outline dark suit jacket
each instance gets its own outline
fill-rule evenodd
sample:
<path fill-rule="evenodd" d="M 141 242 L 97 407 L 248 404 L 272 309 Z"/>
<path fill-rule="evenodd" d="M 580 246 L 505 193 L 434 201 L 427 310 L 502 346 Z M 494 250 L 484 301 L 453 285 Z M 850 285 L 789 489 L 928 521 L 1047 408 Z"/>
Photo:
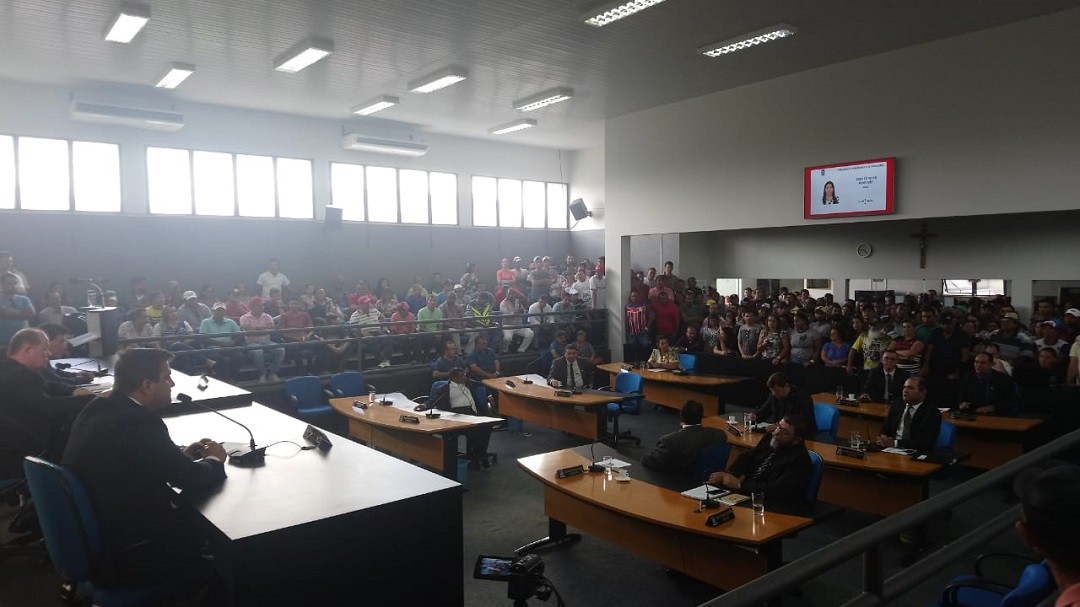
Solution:
<path fill-rule="evenodd" d="M 121 394 L 92 401 L 74 421 L 62 463 L 73 471 L 86 487 L 101 524 L 106 555 L 111 566 L 105 572 L 106 577 L 121 581 L 132 580 L 131 571 L 143 571 L 148 567 L 141 561 L 166 560 L 176 555 L 198 555 L 201 542 L 185 509 L 174 508 L 176 494 L 167 484 L 186 491 L 204 490 L 220 483 L 226 477 L 223 464 L 212 460 L 193 461 L 187 458 L 173 442 L 161 417 Z"/>
<path fill-rule="evenodd" d="M 681 472 L 691 472 L 701 452 L 706 448 L 727 442 L 725 432 L 719 429 L 704 427 L 700 425 L 685 426 L 677 431 L 661 436 L 653 450 L 642 458 L 641 462 L 644 466 L 657 469 Z"/>
<path fill-rule="evenodd" d="M 918 408 L 913 416 L 910 438 L 906 440 L 897 440 L 897 448 L 915 449 L 921 452 L 931 452 L 935 448 L 941 423 L 941 412 L 926 401 Z M 897 430 L 902 419 L 906 406 L 902 401 L 891 406 L 885 422 L 881 430 L 882 435 L 896 437 Z"/>
<path fill-rule="evenodd" d="M 773 450 L 770 444 L 770 436 L 764 436 L 755 448 L 748 452 L 741 454 L 730 467 L 728 472 L 734 476 L 745 477 L 738 493 L 749 495 L 754 492 L 763 492 L 766 500 L 766 508 L 779 511 L 792 513 L 801 511 L 805 506 L 805 495 L 811 475 L 812 464 L 803 443 L 779 450 L 770 468 L 758 480 L 750 480 L 750 477 Z"/>
<path fill-rule="evenodd" d="M 778 423 L 788 414 L 798 418 L 802 431 L 802 437 L 813 437 L 817 431 L 812 398 L 800 386 L 792 385 L 787 397 L 782 400 L 770 395 L 762 406 L 754 411 L 757 422 Z"/>
<path fill-rule="evenodd" d="M 988 390 L 981 394 L 977 387 L 977 377 L 973 372 L 961 379 L 958 403 L 967 402 L 971 404 L 973 409 L 989 405 L 993 407 L 995 415 L 1011 415 L 1016 413 L 1018 409 L 1018 396 L 1014 382 L 1010 377 L 997 371 L 992 371 Z"/>
<path fill-rule="evenodd" d="M 885 390 L 885 371 L 879 366 L 868 373 L 867 377 L 862 390 L 862 394 L 868 394 L 873 402 L 887 402 L 891 403 L 900 401 L 902 397 L 902 392 L 903 384 L 909 376 L 907 372 L 899 369 L 894 369 L 892 381 L 889 385 L 889 398 L 887 401 L 884 396 Z"/>
<path fill-rule="evenodd" d="M 568 383 L 567 372 L 567 363 L 565 357 L 561 357 L 554 360 L 548 375 L 549 380 L 554 379 L 560 381 L 565 387 Z M 575 388 L 589 387 L 592 386 L 593 367 L 579 356 L 577 363 L 580 369 L 583 386 L 575 386 Z"/>

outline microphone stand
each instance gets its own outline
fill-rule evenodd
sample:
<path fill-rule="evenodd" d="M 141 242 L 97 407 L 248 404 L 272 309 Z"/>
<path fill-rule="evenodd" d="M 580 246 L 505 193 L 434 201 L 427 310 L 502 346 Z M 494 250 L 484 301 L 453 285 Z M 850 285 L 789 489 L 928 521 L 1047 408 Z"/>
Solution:
<path fill-rule="evenodd" d="M 703 487 L 705 491 L 705 498 L 699 502 L 702 509 L 707 509 L 718 508 L 720 505 L 720 503 L 712 498 L 707 481 L 703 483 Z"/>
<path fill-rule="evenodd" d="M 85 278 L 71 278 L 69 282 L 76 283 L 86 283 L 98 291 L 100 299 L 99 304 L 96 309 L 104 309 L 106 306 L 104 292 L 100 286 L 93 280 Z"/>
<path fill-rule="evenodd" d="M 446 391 L 444 394 L 437 396 L 434 400 L 429 403 L 429 407 L 426 416 L 429 419 L 437 419 L 441 417 L 441 414 L 435 412 L 436 405 L 445 398 L 449 399 L 449 387 L 452 382 L 448 381 L 446 385 Z"/>
<path fill-rule="evenodd" d="M 207 405 L 193 400 L 189 395 L 182 393 L 176 395 L 178 401 L 186 405 L 193 405 L 214 413 L 239 426 L 248 432 L 250 440 L 248 449 L 242 448 L 230 454 L 228 459 L 231 464 L 240 467 L 257 467 L 264 464 L 266 447 L 257 447 L 253 434 L 247 426 L 234 419 Z"/>

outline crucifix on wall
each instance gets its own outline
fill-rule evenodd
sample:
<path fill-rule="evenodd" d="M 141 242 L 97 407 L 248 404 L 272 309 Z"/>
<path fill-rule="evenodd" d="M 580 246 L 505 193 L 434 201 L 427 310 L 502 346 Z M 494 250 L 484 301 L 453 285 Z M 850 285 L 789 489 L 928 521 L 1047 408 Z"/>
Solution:
<path fill-rule="evenodd" d="M 919 233 L 912 234 L 911 237 L 919 239 L 920 265 L 920 269 L 926 269 L 926 250 L 929 238 L 932 238 L 938 236 L 936 234 L 928 232 L 927 222 L 923 222 Z"/>

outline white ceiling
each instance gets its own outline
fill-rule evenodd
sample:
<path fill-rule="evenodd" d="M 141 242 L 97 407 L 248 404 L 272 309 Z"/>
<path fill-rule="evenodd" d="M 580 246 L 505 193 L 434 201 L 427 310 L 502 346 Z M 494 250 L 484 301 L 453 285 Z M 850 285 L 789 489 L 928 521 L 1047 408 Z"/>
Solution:
<path fill-rule="evenodd" d="M 78 91 L 90 88 L 126 90 L 149 85 L 172 62 L 195 63 L 198 72 L 177 90 L 152 93 L 164 104 L 193 101 L 338 119 L 361 131 L 364 119 L 384 127 L 406 125 L 411 131 L 488 138 L 487 129 L 519 117 L 510 102 L 555 86 L 573 87 L 575 99 L 528 115 L 539 120 L 539 127 L 498 138 L 505 141 L 572 150 L 602 144 L 604 119 L 803 70 L 1080 6 L 1080 0 L 670 0 L 598 30 L 581 23 L 580 14 L 604 1 L 565 0 L 142 0 L 152 8 L 151 22 L 130 45 L 103 42 L 103 29 L 118 5 L 115 0 L 0 0 L 0 78 L 57 84 Z M 713 60 L 694 53 L 696 48 L 781 21 L 800 27 L 796 37 Z M 294 76 L 272 70 L 272 58 L 311 34 L 327 37 L 335 42 L 335 54 Z M 469 69 L 468 81 L 426 96 L 406 92 L 406 83 L 452 63 Z M 382 93 L 402 97 L 402 104 L 368 119 L 350 118 L 347 108 Z"/>

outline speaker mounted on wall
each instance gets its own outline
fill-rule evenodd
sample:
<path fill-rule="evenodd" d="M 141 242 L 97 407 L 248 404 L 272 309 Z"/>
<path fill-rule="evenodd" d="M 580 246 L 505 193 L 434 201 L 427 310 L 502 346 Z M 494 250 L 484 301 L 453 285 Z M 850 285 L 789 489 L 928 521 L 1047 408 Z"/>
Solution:
<path fill-rule="evenodd" d="M 580 221 L 586 217 L 592 217 L 592 212 L 588 210 L 582 198 L 578 198 L 571 202 L 569 206 L 569 210 L 571 214 L 576 221 Z"/>
<path fill-rule="evenodd" d="M 338 230 L 342 228 L 343 220 L 343 209 L 341 208 L 330 206 L 325 207 L 324 229 L 328 231 L 333 230 Z"/>

